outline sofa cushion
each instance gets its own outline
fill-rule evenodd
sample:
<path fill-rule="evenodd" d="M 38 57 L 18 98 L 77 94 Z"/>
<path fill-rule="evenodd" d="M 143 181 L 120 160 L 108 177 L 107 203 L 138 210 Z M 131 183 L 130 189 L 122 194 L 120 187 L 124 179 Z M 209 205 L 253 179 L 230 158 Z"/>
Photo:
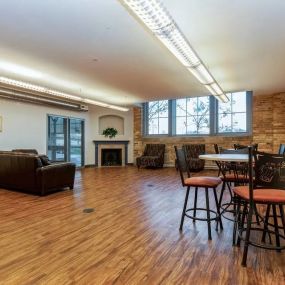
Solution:
<path fill-rule="evenodd" d="M 51 165 L 51 161 L 49 159 L 47 155 L 39 155 L 39 157 L 43 166 Z"/>
<path fill-rule="evenodd" d="M 22 153 L 31 154 L 38 154 L 38 153 L 36 149 L 13 149 L 12 152 Z"/>

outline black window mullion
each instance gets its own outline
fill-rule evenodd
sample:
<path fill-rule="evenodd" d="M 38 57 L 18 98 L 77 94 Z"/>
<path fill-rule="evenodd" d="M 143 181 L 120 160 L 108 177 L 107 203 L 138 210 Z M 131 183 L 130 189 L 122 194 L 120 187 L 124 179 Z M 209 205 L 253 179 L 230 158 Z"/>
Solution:
<path fill-rule="evenodd" d="M 168 103 L 168 135 L 171 136 L 175 135 L 176 133 L 176 113 L 174 101 L 176 100 L 169 100 Z"/>
<path fill-rule="evenodd" d="M 149 135 L 149 119 L 148 121 L 149 115 L 149 104 L 147 103 L 143 103 L 143 116 L 142 120 L 144 121 L 142 121 L 143 133 L 145 135 Z"/>
<path fill-rule="evenodd" d="M 247 132 L 251 134 L 252 132 L 252 105 L 253 101 L 252 94 L 253 96 L 252 91 L 247 91 L 246 94 L 246 122 Z"/>
<path fill-rule="evenodd" d="M 210 127 L 209 125 L 210 131 L 210 135 L 216 134 L 218 131 L 218 119 L 217 121 L 218 115 L 217 104 L 217 100 L 214 96 L 210 96 L 210 104 L 209 108 L 210 114 L 209 113 Z"/>
<path fill-rule="evenodd" d="M 69 161 L 70 159 L 70 155 L 69 151 L 70 147 L 70 139 L 69 128 L 69 124 L 70 120 L 68 118 L 64 118 L 64 161 Z"/>

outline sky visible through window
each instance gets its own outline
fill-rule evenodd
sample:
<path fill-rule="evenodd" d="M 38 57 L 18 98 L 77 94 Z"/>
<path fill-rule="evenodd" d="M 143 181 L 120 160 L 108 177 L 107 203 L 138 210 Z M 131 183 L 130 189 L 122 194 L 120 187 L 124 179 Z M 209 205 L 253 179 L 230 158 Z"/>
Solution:
<path fill-rule="evenodd" d="M 168 100 L 164 100 L 160 101 L 148 102 L 148 132 L 150 135 L 155 134 L 168 134 Z"/>
<path fill-rule="evenodd" d="M 176 102 L 176 135 L 197 134 L 209 134 L 210 130 L 210 125 L 209 127 L 210 119 L 210 109 L 209 96 L 204 97 L 200 97 L 177 99 Z"/>
<path fill-rule="evenodd" d="M 183 98 L 169 101 L 167 100 L 155 101 L 147 103 L 147 110 L 148 116 L 146 119 L 148 135 L 167 135 L 170 128 L 171 132 L 171 135 L 205 135 L 221 133 L 246 133 L 248 124 L 247 121 L 247 93 L 245 90 L 244 92 L 228 93 L 229 102 L 225 103 L 217 102 L 213 97 L 207 96 Z M 169 106 L 172 106 L 173 110 L 173 117 L 169 119 Z M 214 122 L 210 122 L 211 118 L 213 118 Z M 213 108 L 215 104 L 218 108 Z M 169 123 L 171 124 L 169 129 Z"/>
<path fill-rule="evenodd" d="M 227 94 L 230 100 L 226 103 L 218 103 L 218 133 L 235 132 L 246 132 L 247 128 L 246 104 L 246 92 L 239 92 Z"/>

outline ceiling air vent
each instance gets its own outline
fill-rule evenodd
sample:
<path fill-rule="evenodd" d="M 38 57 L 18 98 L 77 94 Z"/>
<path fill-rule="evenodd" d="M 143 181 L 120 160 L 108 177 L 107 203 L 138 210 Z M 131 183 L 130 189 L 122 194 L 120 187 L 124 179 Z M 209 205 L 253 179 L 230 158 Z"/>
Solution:
<path fill-rule="evenodd" d="M 88 111 L 88 106 L 86 105 L 80 105 L 80 110 L 83 111 Z"/>

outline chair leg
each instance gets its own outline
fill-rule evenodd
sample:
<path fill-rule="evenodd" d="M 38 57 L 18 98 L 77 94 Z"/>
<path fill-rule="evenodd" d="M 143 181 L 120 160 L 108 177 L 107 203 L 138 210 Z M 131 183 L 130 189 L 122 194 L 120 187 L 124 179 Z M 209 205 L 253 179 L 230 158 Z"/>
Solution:
<path fill-rule="evenodd" d="M 207 216 L 208 232 L 208 240 L 212 240 L 211 231 L 211 227 L 210 214 L 209 201 L 209 197 L 208 188 L 205 188 L 206 200 L 206 206 Z"/>
<path fill-rule="evenodd" d="M 218 215 L 217 223 L 216 228 L 217 231 L 218 229 L 218 223 L 220 223 L 220 229 L 223 230 L 223 226 L 221 217 L 219 205 L 217 195 L 216 188 L 213 189 L 215 201 Z"/>
<path fill-rule="evenodd" d="M 240 221 L 240 210 L 241 202 L 239 197 L 236 197 L 237 203 L 237 205 L 235 215 L 233 231 L 233 238 L 232 245 L 234 246 L 236 243 L 236 239 L 237 231 Z"/>
<path fill-rule="evenodd" d="M 233 199 L 233 195 L 231 187 L 231 183 L 229 182 L 227 182 L 228 190 L 231 197 L 231 201 Z"/>
<path fill-rule="evenodd" d="M 221 208 L 222 201 L 224 192 L 225 190 L 225 186 L 226 182 L 224 180 L 223 183 L 220 196 L 219 201 L 219 208 Z"/>
<path fill-rule="evenodd" d="M 267 207 L 265 217 L 264 224 L 264 228 L 261 241 L 264 242 L 265 242 L 266 235 L 268 228 L 268 223 L 270 211 L 271 205 L 272 204 L 268 204 Z M 269 232 L 268 234 L 270 235 Z"/>
<path fill-rule="evenodd" d="M 183 227 L 184 220 L 186 211 L 187 204 L 189 195 L 190 187 L 189 185 L 187 188 L 185 199 L 184 204 L 184 205 L 182 213 L 180 226 L 179 230 L 182 231 Z"/>
<path fill-rule="evenodd" d="M 242 234 L 242 231 L 244 228 L 245 219 L 247 211 L 247 203 L 244 203 L 244 207 L 243 208 L 241 222 L 239 226 L 238 224 L 238 231 L 241 231 Z M 239 233 L 237 241 L 237 246 L 240 247 L 241 237 L 240 238 L 240 233 Z"/>
<path fill-rule="evenodd" d="M 248 215 L 247 224 L 245 240 L 243 255 L 242 262 L 242 266 L 246 267 L 247 259 L 248 250 L 249 244 L 250 235 L 252 220 L 254 205 L 249 205 L 249 211 Z"/>
<path fill-rule="evenodd" d="M 283 205 L 279 205 L 280 214 L 282 222 L 284 233 L 285 236 L 285 218 Z"/>
<path fill-rule="evenodd" d="M 272 205 L 273 210 L 273 214 L 274 224 L 275 234 L 276 246 L 279 247 L 280 247 L 280 243 L 279 230 L 277 216 L 276 205 L 274 205 L 276 204 Z M 280 252 L 280 250 L 276 250 L 279 252 Z"/>
<path fill-rule="evenodd" d="M 198 187 L 195 187 L 195 191 L 194 204 L 194 211 L 193 216 L 196 217 L 197 200 L 198 188 Z M 197 220 L 193 219 L 193 223 L 195 223 L 195 221 Z"/>
<path fill-rule="evenodd" d="M 257 225 L 260 225 L 259 216 L 258 215 L 258 211 L 256 206 L 256 204 L 254 209 L 255 213 L 255 214 Z"/>

